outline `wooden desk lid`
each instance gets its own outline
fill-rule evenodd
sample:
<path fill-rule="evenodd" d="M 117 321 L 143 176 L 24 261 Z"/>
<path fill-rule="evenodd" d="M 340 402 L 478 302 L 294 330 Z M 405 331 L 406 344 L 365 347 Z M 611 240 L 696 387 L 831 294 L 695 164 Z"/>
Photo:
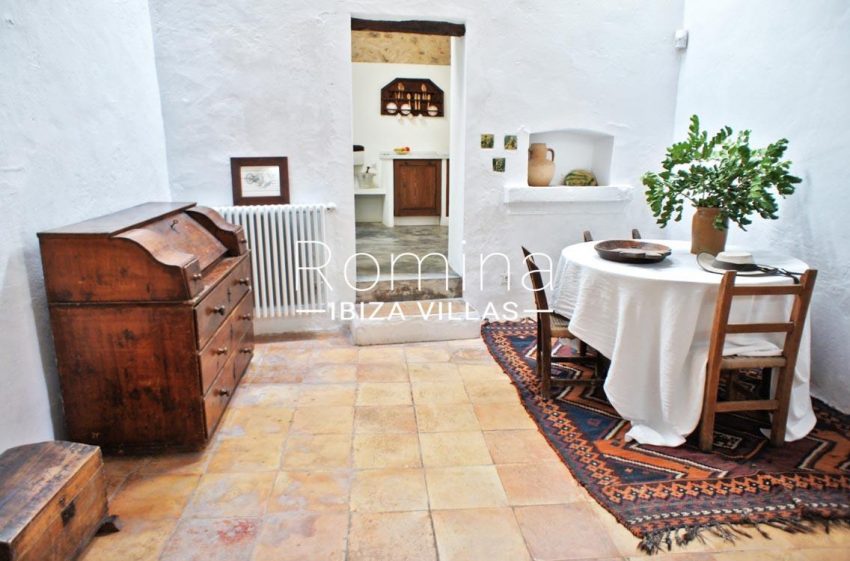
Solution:
<path fill-rule="evenodd" d="M 78 236 L 103 237 L 113 236 L 124 231 L 141 226 L 170 214 L 175 214 L 196 205 L 192 202 L 148 202 L 116 212 L 43 232 L 38 233 L 39 238 Z"/>
<path fill-rule="evenodd" d="M 43 526 L 60 515 L 63 508 L 76 497 L 83 485 L 93 477 L 102 464 L 99 447 L 76 443 L 57 441 L 49 441 L 9 449 L 0 456 L 0 559 L 12 544 L 28 538 L 29 526 Z"/>
<path fill-rule="evenodd" d="M 200 269 L 205 270 L 227 252 L 227 248 L 211 233 L 187 214 L 182 213 L 170 214 L 139 227 L 118 234 L 114 237 L 129 239 L 134 241 L 149 251 L 151 255 L 158 256 L 166 252 L 184 255 L 183 260 L 189 260 L 193 257 L 197 257 Z"/>
<path fill-rule="evenodd" d="M 241 227 L 228 223 L 212 209 L 197 206 L 193 203 L 154 203 L 140 205 L 108 215 L 39 233 L 46 289 L 50 303 L 92 302 L 187 301 L 193 299 L 204 289 L 204 274 L 225 256 L 237 256 L 247 252 L 247 244 Z"/>

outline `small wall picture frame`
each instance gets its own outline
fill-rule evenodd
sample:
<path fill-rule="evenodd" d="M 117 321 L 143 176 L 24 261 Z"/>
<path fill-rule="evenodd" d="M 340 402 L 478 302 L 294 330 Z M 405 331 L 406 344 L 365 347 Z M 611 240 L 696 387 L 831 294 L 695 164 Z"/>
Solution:
<path fill-rule="evenodd" d="M 490 149 L 494 148 L 494 134 L 489 133 L 485 133 L 480 135 L 480 145 L 481 149 Z"/>
<path fill-rule="evenodd" d="M 517 150 L 518 144 L 518 137 L 515 135 L 504 135 L 504 150 Z"/>
<path fill-rule="evenodd" d="M 237 206 L 281 204 L 289 204 L 289 192 L 288 161 L 287 157 L 237 157 L 231 159 L 231 172 L 233 195 L 233 204 Z"/>

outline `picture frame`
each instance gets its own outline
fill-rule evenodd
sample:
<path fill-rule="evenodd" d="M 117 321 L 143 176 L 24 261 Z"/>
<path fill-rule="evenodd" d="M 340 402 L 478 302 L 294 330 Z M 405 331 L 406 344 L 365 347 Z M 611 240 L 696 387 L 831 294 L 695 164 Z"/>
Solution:
<path fill-rule="evenodd" d="M 233 194 L 233 204 L 237 206 L 256 205 L 289 204 L 288 157 L 235 157 L 231 160 L 231 174 Z"/>

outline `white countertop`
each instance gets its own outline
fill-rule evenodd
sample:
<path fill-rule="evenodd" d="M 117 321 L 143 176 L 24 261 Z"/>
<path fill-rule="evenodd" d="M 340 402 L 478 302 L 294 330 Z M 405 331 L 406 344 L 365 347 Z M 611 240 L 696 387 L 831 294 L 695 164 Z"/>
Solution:
<path fill-rule="evenodd" d="M 379 152 L 379 158 L 383 160 L 400 159 L 448 159 L 449 155 L 448 154 L 434 151 L 412 151 L 406 154 L 398 154 L 394 152 Z"/>

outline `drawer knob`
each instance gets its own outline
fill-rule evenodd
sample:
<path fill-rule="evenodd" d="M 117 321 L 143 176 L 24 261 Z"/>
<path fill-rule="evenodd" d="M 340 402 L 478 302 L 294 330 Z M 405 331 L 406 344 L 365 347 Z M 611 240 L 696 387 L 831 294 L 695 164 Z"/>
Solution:
<path fill-rule="evenodd" d="M 254 351 L 250 348 L 242 348 L 241 351 L 243 353 L 250 354 Z"/>
<path fill-rule="evenodd" d="M 226 306 L 222 305 L 213 308 L 213 313 L 216 313 L 221 315 L 225 315 L 226 310 Z"/>
<path fill-rule="evenodd" d="M 247 278 L 242 278 L 238 280 L 238 284 L 240 284 L 246 286 L 250 286 L 250 278 L 246 277 Z"/>
<path fill-rule="evenodd" d="M 217 354 L 222 355 L 227 354 L 228 350 L 228 348 L 226 347 L 221 347 L 216 350 L 216 352 Z"/>
<path fill-rule="evenodd" d="M 249 321 L 252 319 L 252 315 L 250 314 L 244 314 L 240 316 L 240 319 L 247 321 Z"/>
<path fill-rule="evenodd" d="M 222 388 L 217 390 L 217 395 L 222 396 L 227 396 L 231 395 L 231 390 L 224 388 Z"/>
<path fill-rule="evenodd" d="M 203 276 L 202 273 L 196 273 L 192 275 L 192 279 L 198 281 L 196 280 L 201 280 Z"/>

